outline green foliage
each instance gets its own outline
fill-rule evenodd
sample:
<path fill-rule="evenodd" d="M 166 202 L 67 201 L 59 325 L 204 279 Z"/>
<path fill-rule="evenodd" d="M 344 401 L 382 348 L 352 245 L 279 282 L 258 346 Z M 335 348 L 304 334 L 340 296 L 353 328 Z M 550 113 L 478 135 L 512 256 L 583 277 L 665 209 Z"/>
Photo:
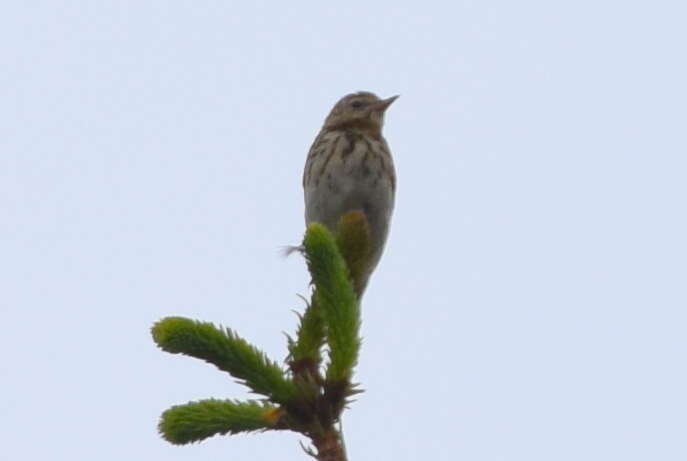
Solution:
<path fill-rule="evenodd" d="M 336 241 L 338 248 L 346 263 L 353 283 L 355 292 L 360 296 L 365 287 L 369 273 L 371 250 L 368 223 L 364 213 L 360 211 L 353 211 L 341 217 L 337 226 Z"/>
<path fill-rule="evenodd" d="M 351 283 L 346 265 L 337 247 L 335 239 L 325 227 L 317 223 L 313 223 L 308 228 L 304 242 L 305 251 L 309 269 L 316 287 L 314 297 L 320 307 L 327 326 L 327 338 L 330 359 L 326 374 L 327 380 L 331 382 L 349 382 L 353 372 L 353 368 L 357 362 L 361 341 L 359 337 L 360 319 L 359 304 Z"/>
<path fill-rule="evenodd" d="M 325 325 L 321 310 L 313 296 L 313 302 L 309 303 L 304 313 L 300 317 L 300 323 L 297 332 L 297 340 L 291 342 L 289 346 L 290 358 L 293 362 L 307 361 L 317 366 L 321 361 L 321 349 L 325 341 Z"/>
<path fill-rule="evenodd" d="M 274 424 L 275 420 L 273 416 L 278 410 L 274 407 L 266 403 L 253 401 L 245 402 L 238 402 L 230 400 L 223 400 L 209 399 L 171 407 L 163 413 L 159 425 L 159 431 L 166 440 L 174 444 L 185 444 L 199 441 L 218 434 L 233 434 L 267 429 Z"/>
<path fill-rule="evenodd" d="M 168 317 L 157 322 L 152 329 L 153 338 L 160 348 L 170 353 L 187 355 L 204 360 L 231 375 L 256 393 L 266 396 L 269 402 L 221 400 L 209 399 L 172 407 L 163 413 L 158 428 L 165 439 L 174 444 L 185 444 L 199 441 L 218 434 L 233 434 L 250 431 L 287 429 L 301 433 L 310 438 L 317 451 L 305 450 L 319 459 L 345 459 L 341 444 L 341 436 L 335 427 L 348 397 L 358 392 L 351 382 L 361 343 L 359 332 L 361 322 L 358 295 L 364 290 L 368 275 L 370 249 L 369 234 L 365 217 L 361 212 L 353 212 L 343 217 L 338 226 L 336 239 L 323 225 L 315 223 L 308 226 L 303 246 L 314 288 L 311 300 L 301 317 L 296 339 L 289 338 L 288 373 L 258 349 L 229 329 L 222 329 L 212 324 L 179 317 Z M 329 359 L 324 378 L 321 370 L 322 350 L 326 343 Z"/>
<path fill-rule="evenodd" d="M 214 326 L 212 323 L 202 322 L 180 317 L 168 317 L 157 322 L 152 329 L 153 338 L 160 348 L 171 353 L 181 353 L 207 361 L 238 379 L 256 393 L 270 397 L 275 403 L 286 403 L 294 396 L 296 389 L 292 381 L 287 378 L 281 368 L 261 351 L 247 342 L 229 329 L 223 330 Z"/>

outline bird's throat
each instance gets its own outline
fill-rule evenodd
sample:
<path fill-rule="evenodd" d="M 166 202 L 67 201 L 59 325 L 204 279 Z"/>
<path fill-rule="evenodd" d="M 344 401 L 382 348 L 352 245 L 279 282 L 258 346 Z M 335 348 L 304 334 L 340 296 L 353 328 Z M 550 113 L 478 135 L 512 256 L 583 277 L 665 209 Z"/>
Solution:
<path fill-rule="evenodd" d="M 340 122 L 327 127 L 328 129 L 333 131 L 337 130 L 357 132 L 358 133 L 369 136 L 375 139 L 379 139 L 382 135 L 382 128 L 379 123 L 369 119 L 354 119 Z"/>

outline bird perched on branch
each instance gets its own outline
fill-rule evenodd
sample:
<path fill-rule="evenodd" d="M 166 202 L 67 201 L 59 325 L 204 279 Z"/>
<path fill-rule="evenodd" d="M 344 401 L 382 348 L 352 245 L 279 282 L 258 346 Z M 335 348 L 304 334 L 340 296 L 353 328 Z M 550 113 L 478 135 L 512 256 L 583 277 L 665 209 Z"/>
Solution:
<path fill-rule="evenodd" d="M 306 223 L 319 222 L 335 234 L 340 234 L 340 229 L 366 226 L 369 244 L 363 258 L 357 257 L 357 261 L 347 261 L 358 297 L 363 294 L 370 276 L 381 258 L 387 237 L 394 204 L 396 177 L 391 153 L 388 145 L 382 134 L 385 112 L 398 96 L 382 99 L 369 92 L 359 92 L 345 96 L 337 102 L 327 117 L 308 154 L 303 175 Z M 337 235 L 345 240 L 346 236 Z"/>

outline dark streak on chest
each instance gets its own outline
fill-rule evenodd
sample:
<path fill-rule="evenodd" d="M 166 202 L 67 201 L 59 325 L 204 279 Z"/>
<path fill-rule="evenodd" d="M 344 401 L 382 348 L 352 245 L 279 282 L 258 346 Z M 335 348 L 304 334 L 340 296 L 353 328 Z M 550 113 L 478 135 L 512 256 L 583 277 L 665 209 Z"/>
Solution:
<path fill-rule="evenodd" d="M 345 164 L 348 156 L 352 154 L 355 148 L 356 139 L 359 137 L 350 131 L 346 131 L 344 136 L 347 142 L 346 148 L 342 150 L 341 157 L 343 163 Z"/>
<path fill-rule="evenodd" d="M 324 162 L 315 181 L 315 185 L 318 185 L 321 177 L 326 170 L 328 164 L 334 155 L 335 155 L 339 148 L 339 144 L 343 138 L 342 136 L 338 136 L 334 145 L 333 148 L 330 149 Z"/>

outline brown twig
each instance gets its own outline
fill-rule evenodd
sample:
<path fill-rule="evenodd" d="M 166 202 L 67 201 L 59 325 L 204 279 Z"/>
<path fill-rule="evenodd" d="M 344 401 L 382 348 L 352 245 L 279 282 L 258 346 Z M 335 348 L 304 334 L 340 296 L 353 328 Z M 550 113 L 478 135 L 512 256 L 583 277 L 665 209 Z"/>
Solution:
<path fill-rule="evenodd" d="M 316 459 L 319 461 L 346 461 L 345 451 L 338 431 L 332 426 L 325 431 L 321 436 L 316 436 L 312 437 L 313 444 L 317 450 Z"/>

